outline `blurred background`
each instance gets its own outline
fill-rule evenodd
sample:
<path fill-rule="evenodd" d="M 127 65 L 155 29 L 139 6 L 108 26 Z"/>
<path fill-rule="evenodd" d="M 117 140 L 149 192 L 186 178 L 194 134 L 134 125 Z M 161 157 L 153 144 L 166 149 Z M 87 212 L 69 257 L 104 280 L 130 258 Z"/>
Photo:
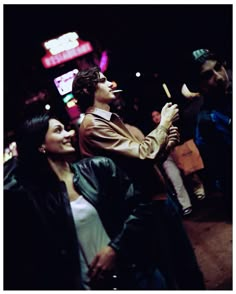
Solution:
<path fill-rule="evenodd" d="M 232 5 L 228 4 L 186 5 L 146 5 L 142 4 L 122 5 L 91 4 L 87 5 L 52 5 L 4 4 L 3 9 L 4 53 L 4 147 L 14 140 L 15 132 L 19 124 L 27 117 L 40 112 L 52 110 L 60 117 L 69 123 L 78 122 L 81 117 L 80 112 L 71 93 L 71 85 L 74 75 L 77 71 L 92 65 L 99 65 L 106 76 L 117 85 L 118 89 L 123 89 L 122 98 L 132 108 L 137 107 L 142 110 L 141 114 L 143 121 L 141 127 L 144 133 L 150 129 L 150 111 L 155 108 L 160 108 L 168 99 L 163 88 L 163 82 L 167 85 L 173 100 L 181 104 L 182 100 L 179 94 L 179 87 L 185 80 L 184 72 L 186 60 L 193 50 L 201 48 L 207 48 L 221 55 L 227 60 L 229 67 L 232 67 Z"/>

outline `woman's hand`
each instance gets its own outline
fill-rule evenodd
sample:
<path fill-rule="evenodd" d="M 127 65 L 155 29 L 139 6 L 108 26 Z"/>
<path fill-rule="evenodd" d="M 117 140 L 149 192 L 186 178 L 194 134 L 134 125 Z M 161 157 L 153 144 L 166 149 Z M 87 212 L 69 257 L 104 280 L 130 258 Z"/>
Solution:
<path fill-rule="evenodd" d="M 111 247 L 110 246 L 106 246 L 99 252 L 97 254 L 90 265 L 89 269 L 88 274 L 89 277 L 91 282 L 98 280 L 104 279 L 108 273 L 112 271 L 115 268 L 117 255 L 116 251 Z"/>

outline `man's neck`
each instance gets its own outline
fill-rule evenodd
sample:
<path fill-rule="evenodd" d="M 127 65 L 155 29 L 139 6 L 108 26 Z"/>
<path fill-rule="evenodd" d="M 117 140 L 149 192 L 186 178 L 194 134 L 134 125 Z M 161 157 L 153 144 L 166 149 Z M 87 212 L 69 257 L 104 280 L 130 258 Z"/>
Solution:
<path fill-rule="evenodd" d="M 110 106 L 108 104 L 99 102 L 96 101 L 93 106 L 95 107 L 106 111 L 110 111 Z"/>

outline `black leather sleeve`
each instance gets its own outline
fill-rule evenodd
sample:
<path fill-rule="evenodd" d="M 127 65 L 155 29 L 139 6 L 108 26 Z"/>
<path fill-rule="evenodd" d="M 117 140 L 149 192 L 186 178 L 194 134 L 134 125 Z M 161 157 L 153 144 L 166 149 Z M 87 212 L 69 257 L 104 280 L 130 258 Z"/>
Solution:
<path fill-rule="evenodd" d="M 116 250 L 122 259 L 127 259 L 132 262 L 136 262 L 137 261 L 141 262 L 146 259 L 145 257 L 145 253 L 148 249 L 148 245 L 150 242 L 152 235 L 152 222 L 153 218 L 152 209 L 153 211 L 152 203 L 139 203 L 133 210 L 124 222 L 121 230 L 111 241 L 109 245 Z"/>
<path fill-rule="evenodd" d="M 132 259 L 132 261 L 138 258 L 141 259 L 141 255 L 144 256 L 143 252 L 145 252 L 144 248 L 149 242 L 148 240 L 151 236 L 151 231 L 153 215 L 153 207 L 152 202 L 144 200 L 144 198 L 137 188 L 132 183 L 126 173 L 125 173 L 109 158 L 97 156 L 97 157 L 83 159 L 79 163 L 81 175 L 84 177 L 80 179 L 80 183 L 85 183 L 83 189 L 84 193 L 87 192 L 87 195 L 91 202 L 95 205 L 105 228 L 111 240 L 109 244 L 118 254 L 121 257 L 125 259 Z"/>
<path fill-rule="evenodd" d="M 110 187 L 108 190 L 108 194 L 113 194 L 112 204 L 110 202 L 110 207 L 121 223 L 111 240 L 109 244 L 122 258 L 127 259 L 133 262 L 138 261 L 145 260 L 145 247 L 148 251 L 149 241 L 152 235 L 153 211 L 153 205 L 152 201 L 145 201 L 140 192 L 134 185 L 124 171 L 117 167 L 111 159 L 106 158 L 104 163 L 108 172 L 107 176 L 108 186 Z M 108 212 L 109 218 L 111 217 L 111 213 Z M 112 225 L 114 226 L 115 220 Z M 108 174 L 111 175 L 109 178 Z"/>

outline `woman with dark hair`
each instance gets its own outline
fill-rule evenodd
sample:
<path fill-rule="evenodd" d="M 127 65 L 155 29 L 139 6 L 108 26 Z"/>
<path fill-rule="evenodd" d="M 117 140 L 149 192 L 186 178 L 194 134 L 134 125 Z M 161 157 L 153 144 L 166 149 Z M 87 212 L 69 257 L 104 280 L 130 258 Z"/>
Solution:
<path fill-rule="evenodd" d="M 143 203 L 137 202 L 138 194 L 129 180 L 115 165 L 112 160 L 104 157 L 95 157 L 71 164 L 68 160 L 75 150 L 72 144 L 73 130 L 67 131 L 60 121 L 47 115 L 42 115 L 26 121 L 19 134 L 19 139 L 17 143 L 19 156 L 7 162 L 4 187 L 4 290 L 57 290 L 94 289 L 164 289 L 165 282 L 160 273 L 153 267 L 143 244 L 149 235 L 148 229 L 152 221 L 151 203 Z"/>

